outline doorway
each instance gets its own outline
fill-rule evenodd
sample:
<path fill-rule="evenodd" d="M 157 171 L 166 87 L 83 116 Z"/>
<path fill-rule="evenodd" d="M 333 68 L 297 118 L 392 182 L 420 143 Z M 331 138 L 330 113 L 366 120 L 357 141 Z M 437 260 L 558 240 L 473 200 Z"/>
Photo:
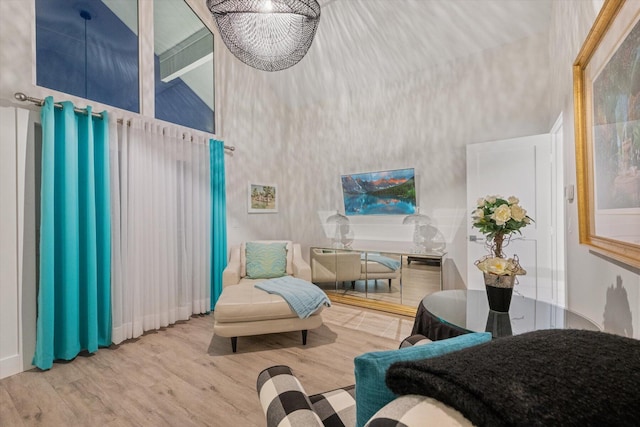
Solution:
<path fill-rule="evenodd" d="M 486 195 L 516 196 L 535 221 L 534 225 L 522 229 L 522 235 L 515 235 L 505 253 L 510 256 L 517 253 L 528 274 L 518 277 L 519 285 L 513 290 L 519 294 L 561 306 L 566 307 L 565 200 L 563 150 L 563 122 L 560 114 L 549 134 L 539 135 L 467 145 L 467 209 L 470 213 L 475 207 L 477 199 Z M 472 228 L 470 220 L 468 226 L 467 257 L 467 289 L 484 289 L 482 277 L 473 262 L 487 253 L 483 236 Z"/>

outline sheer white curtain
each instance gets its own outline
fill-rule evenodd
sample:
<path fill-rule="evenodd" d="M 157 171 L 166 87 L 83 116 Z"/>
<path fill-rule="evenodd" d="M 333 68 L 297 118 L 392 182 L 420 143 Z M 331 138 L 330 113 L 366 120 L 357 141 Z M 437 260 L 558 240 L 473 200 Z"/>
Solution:
<path fill-rule="evenodd" d="M 110 123 L 112 215 L 112 286 L 113 342 L 117 344 L 126 339 L 138 337 L 145 331 L 156 329 L 188 318 L 192 315 L 209 311 L 210 303 L 210 243 L 211 201 L 208 139 L 196 134 L 190 135 L 173 127 L 139 119 L 128 119 L 124 124 Z"/>

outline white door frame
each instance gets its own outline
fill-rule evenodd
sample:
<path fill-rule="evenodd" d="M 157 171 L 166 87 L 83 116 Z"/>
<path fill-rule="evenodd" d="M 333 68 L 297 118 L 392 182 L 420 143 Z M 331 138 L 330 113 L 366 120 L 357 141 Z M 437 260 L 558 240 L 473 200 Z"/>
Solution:
<path fill-rule="evenodd" d="M 552 148 L 551 146 L 552 178 L 551 184 L 552 204 L 552 260 L 553 264 L 552 275 L 552 279 L 553 299 L 555 304 L 566 308 L 566 253 L 565 216 L 566 218 L 565 199 L 566 193 L 571 192 L 571 189 L 565 189 L 564 184 L 564 157 L 563 152 L 564 148 L 563 137 L 563 116 L 561 112 L 550 131 Z"/>

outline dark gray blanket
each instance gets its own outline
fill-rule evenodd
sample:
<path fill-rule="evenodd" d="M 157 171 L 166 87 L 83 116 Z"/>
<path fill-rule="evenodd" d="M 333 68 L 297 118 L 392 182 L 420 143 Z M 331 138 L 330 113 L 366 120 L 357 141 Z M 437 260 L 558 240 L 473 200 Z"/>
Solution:
<path fill-rule="evenodd" d="M 411 362 L 394 363 L 387 372 L 386 383 L 395 394 L 419 394 L 433 397 L 458 410 L 477 426 L 640 426 L 640 341 L 600 332 L 573 330 L 543 330 L 500 339 L 435 358 Z"/>

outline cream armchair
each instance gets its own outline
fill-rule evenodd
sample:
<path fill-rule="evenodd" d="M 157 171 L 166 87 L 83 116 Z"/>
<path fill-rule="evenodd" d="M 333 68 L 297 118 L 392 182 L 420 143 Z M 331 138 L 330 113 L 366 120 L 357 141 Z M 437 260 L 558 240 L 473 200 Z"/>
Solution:
<path fill-rule="evenodd" d="M 254 283 L 262 279 L 250 279 L 246 277 L 246 267 L 245 242 L 238 246 L 231 247 L 229 261 L 227 266 L 223 272 L 223 288 L 227 286 L 243 283 Z M 258 242 L 267 243 L 283 242 L 287 244 L 287 257 L 286 270 L 287 274 L 304 280 L 311 281 L 311 269 L 308 263 L 302 257 L 302 253 L 300 244 L 289 241 L 269 240 L 263 240 Z"/>

